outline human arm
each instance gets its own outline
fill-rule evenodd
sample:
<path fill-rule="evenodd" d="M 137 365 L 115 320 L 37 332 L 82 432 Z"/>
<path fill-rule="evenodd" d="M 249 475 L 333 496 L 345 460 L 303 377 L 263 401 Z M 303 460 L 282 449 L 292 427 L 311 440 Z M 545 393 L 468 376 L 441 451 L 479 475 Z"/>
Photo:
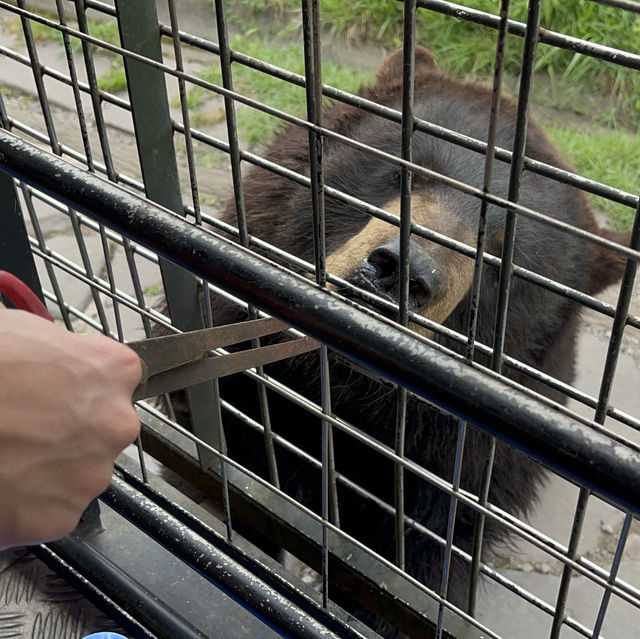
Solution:
<path fill-rule="evenodd" d="M 106 337 L 97 335 L 77 335 L 27 312 L 4 308 L 0 303 L 0 548 L 51 540 L 65 535 L 74 528 L 88 503 L 106 488 L 112 473 L 114 459 L 139 433 L 139 421 L 131 403 L 131 396 L 140 379 L 141 367 L 137 355 L 128 347 Z"/>

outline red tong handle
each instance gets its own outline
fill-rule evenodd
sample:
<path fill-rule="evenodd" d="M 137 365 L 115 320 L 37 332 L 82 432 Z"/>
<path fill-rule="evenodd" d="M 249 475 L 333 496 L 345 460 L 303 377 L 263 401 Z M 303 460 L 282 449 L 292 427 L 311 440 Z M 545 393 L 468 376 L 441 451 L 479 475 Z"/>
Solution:
<path fill-rule="evenodd" d="M 44 304 L 36 294 L 25 284 L 18 278 L 9 272 L 0 270 L 0 293 L 10 300 L 13 305 L 18 309 L 27 311 L 53 322 L 54 319 Z"/>

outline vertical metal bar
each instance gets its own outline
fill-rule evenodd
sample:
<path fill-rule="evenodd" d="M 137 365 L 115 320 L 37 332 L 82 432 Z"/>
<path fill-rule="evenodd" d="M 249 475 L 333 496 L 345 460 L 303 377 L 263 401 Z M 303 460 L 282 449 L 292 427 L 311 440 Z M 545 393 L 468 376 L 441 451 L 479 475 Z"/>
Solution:
<path fill-rule="evenodd" d="M 107 236 L 103 225 L 99 225 L 99 230 L 102 250 L 104 255 L 107 278 L 112 296 L 112 302 L 118 340 L 122 342 L 125 338 L 120 309 L 120 305 L 118 299 L 112 262 L 112 257 Z"/>
<path fill-rule="evenodd" d="M 220 460 L 219 468 L 222 490 L 222 495 L 224 518 L 227 538 L 230 543 L 233 538 L 233 529 L 232 522 L 227 464 Z M 219 449 L 222 455 L 227 455 L 227 449 L 224 431 L 221 408 L 222 404 L 219 391 L 219 381 L 215 378 L 212 382 L 213 386 L 213 408 L 216 418 L 215 422 L 217 430 L 217 435 L 219 443 Z M 204 293 L 203 298 L 205 321 L 206 326 L 213 326 L 213 318 L 211 297 L 208 293 L 209 290 L 206 282 L 202 280 Z"/>
<path fill-rule="evenodd" d="M 29 217 L 32 224 L 38 245 L 43 252 L 48 253 L 49 251 L 32 200 L 32 191 L 22 182 L 21 189 Z M 65 304 L 59 283 L 53 265 L 48 261 L 44 259 L 44 265 L 52 287 L 63 320 L 68 331 L 73 329 L 71 319 Z"/>
<path fill-rule="evenodd" d="M 193 143 L 191 132 L 189 109 L 187 99 L 186 83 L 183 77 L 178 77 L 179 95 L 180 99 L 181 111 L 184 127 L 184 133 L 188 167 L 194 213 L 197 225 L 202 223 L 201 217 L 196 167 L 194 158 Z M 179 27 L 178 18 L 175 5 L 175 0 L 169 0 L 168 4 L 170 21 L 176 70 L 183 72 L 184 68 L 181 45 L 179 35 Z"/>
<path fill-rule="evenodd" d="M 633 520 L 633 514 L 627 513 L 625 517 L 614 557 L 612 563 L 608 580 L 609 585 L 614 585 L 622 559 L 625 545 L 628 538 Z M 591 639 L 598 639 L 601 631 L 611 596 L 611 590 L 607 588 L 603 594 L 591 637 Z"/>
<path fill-rule="evenodd" d="M 227 539 L 231 542 L 233 537 L 233 531 L 231 513 L 229 487 L 227 469 L 227 464 L 221 462 L 220 467 L 220 471 L 222 490 L 224 517 L 225 522 Z M 227 455 L 227 450 L 222 418 L 221 411 L 221 401 L 219 391 L 219 381 L 213 379 L 214 390 L 213 399 L 214 409 L 216 413 L 217 434 L 219 441 L 219 450 L 223 455 Z"/>
<path fill-rule="evenodd" d="M 321 63 L 319 35 L 319 0 L 303 0 L 302 7 L 307 120 L 317 126 L 322 126 L 322 100 Z M 309 165 L 311 184 L 312 217 L 314 246 L 315 281 L 322 286 L 326 285 L 325 205 L 324 198 L 324 168 L 323 164 L 324 140 L 321 134 L 316 131 L 308 129 Z M 321 447 L 322 495 L 322 516 L 324 521 L 332 521 L 339 526 L 339 510 L 335 472 L 335 463 L 333 447 L 332 427 L 326 419 L 321 419 L 322 443 Z M 321 389 L 321 401 L 323 414 L 331 414 L 330 376 L 327 347 L 323 344 L 320 349 Z M 323 606 L 328 606 L 328 568 L 329 564 L 327 527 L 323 524 L 322 533 L 322 588 Z"/>
<path fill-rule="evenodd" d="M 576 505 L 573 523 L 566 555 L 570 559 L 576 559 L 578 552 L 578 548 L 587 508 L 590 491 L 583 487 L 580 491 Z M 556 601 L 555 611 L 550 634 L 550 639 L 558 639 L 561 631 L 564 620 L 564 616 L 572 572 L 571 568 L 565 564 L 561 578 Z"/>
<path fill-rule="evenodd" d="M 456 495 L 459 492 L 461 476 L 464 451 L 464 444 L 466 436 L 467 427 L 467 423 L 461 420 L 459 426 L 452 485 L 452 492 L 447 525 L 447 530 L 441 582 L 441 595 L 443 599 L 447 599 L 454 535 L 458 501 Z M 435 639 L 442 639 L 444 627 L 444 620 L 445 606 L 439 602 Z"/>
<path fill-rule="evenodd" d="M 415 35 L 416 9 L 416 0 L 407 0 L 404 4 L 403 27 L 403 74 L 402 97 L 401 142 L 401 157 L 410 163 L 413 159 L 412 148 L 414 125 Z M 401 169 L 400 220 L 399 242 L 400 242 L 398 321 L 405 327 L 408 323 L 409 288 L 410 282 L 411 200 L 412 184 L 412 171 L 403 165 Z M 395 536 L 396 563 L 400 568 L 405 568 L 405 544 L 404 527 L 405 513 L 404 490 L 404 467 L 400 464 L 396 464 L 394 474 Z M 404 457 L 405 443 L 407 403 L 407 393 L 405 388 L 397 388 L 396 396 L 395 451 L 400 457 Z"/>
<path fill-rule="evenodd" d="M 541 0 L 530 0 L 528 5 L 527 20 L 521 77 L 518 98 L 516 126 L 508 190 L 508 199 L 513 202 L 518 202 L 521 178 L 524 162 L 531 88 L 533 80 L 534 63 L 538 39 L 541 8 Z M 517 219 L 515 210 L 507 209 L 504 231 L 504 242 L 502 250 L 498 297 L 492 359 L 492 369 L 501 373 L 507 316 L 508 312 Z"/>
<path fill-rule="evenodd" d="M 125 57 L 125 67 L 142 173 L 148 198 L 180 214 L 184 214 L 173 140 L 173 136 L 164 76 L 162 72 L 137 61 Z M 147 0 L 133 3 L 119 0 L 116 4 L 120 34 L 123 47 L 157 61 L 162 60 L 159 26 L 154 2 Z M 184 331 L 201 327 L 200 310 L 197 298 L 197 285 L 193 278 L 182 270 L 168 266 L 166 286 L 170 311 L 176 325 Z"/>
<path fill-rule="evenodd" d="M 314 242 L 314 257 L 316 282 L 322 286 L 326 286 L 326 267 L 324 185 L 324 172 L 323 161 L 324 141 L 322 135 L 310 128 L 308 135 Z M 318 6 L 316 0 L 302 0 L 306 95 L 307 118 L 313 125 L 322 126 L 322 100 L 321 69 L 318 24 Z"/>
<path fill-rule="evenodd" d="M 606 416 L 621 344 L 626 323 L 638 268 L 637 262 L 632 259 L 627 259 L 621 283 L 605 362 L 594 420 L 603 425 Z M 636 211 L 630 239 L 630 248 L 637 251 L 640 247 L 640 203 Z"/>
<path fill-rule="evenodd" d="M 248 246 L 248 232 L 246 222 L 239 142 L 234 99 L 225 95 L 224 100 L 229 149 L 235 205 L 238 219 L 238 226 L 240 241 L 243 246 Z M 226 15 L 224 0 L 215 0 L 215 7 L 222 79 L 224 88 L 233 90 L 231 67 L 230 45 L 228 38 Z"/>
<path fill-rule="evenodd" d="M 0 126 L 5 129 L 10 130 L 11 128 L 9 121 L 5 103 L 4 104 L 4 99 L 0 91 Z"/>
<path fill-rule="evenodd" d="M 179 77 L 178 82 L 181 111 L 184 127 L 184 133 L 193 209 L 196 224 L 202 224 L 197 176 L 187 97 L 186 83 L 183 77 Z M 171 28 L 175 62 L 177 71 L 184 71 L 181 42 L 179 36 L 179 26 L 178 17 L 174 0 L 169 0 L 168 5 Z M 226 526 L 227 538 L 231 541 L 233 533 L 232 527 L 227 473 L 225 464 L 221 462 L 220 467 L 221 481 L 222 485 L 224 518 Z M 213 396 L 217 425 L 217 432 L 221 453 L 227 454 L 220 405 L 219 388 L 217 380 L 213 380 Z M 209 289 L 205 281 L 201 280 L 202 289 L 205 293 L 203 296 L 205 313 L 205 325 L 212 326 L 213 322 L 210 296 L 206 293 Z M 166 403 L 170 405 L 170 401 Z"/>
<path fill-rule="evenodd" d="M 123 237 L 123 247 L 125 254 L 133 288 L 136 299 L 140 308 L 145 308 L 146 304 L 143 290 L 135 262 L 135 253 L 129 239 Z M 151 336 L 152 332 L 151 323 L 146 315 L 141 315 L 141 319 L 144 331 L 147 337 Z"/>
<path fill-rule="evenodd" d="M 21 14 L 20 18 L 35 84 L 38 97 L 42 111 L 50 145 L 54 154 L 61 155 L 61 149 L 57 137 L 44 82 L 42 70 L 42 66 L 39 61 L 36 44 L 33 35 L 29 18 Z M 24 0 L 18 0 L 17 4 L 20 9 L 26 10 L 26 8 Z"/>
<path fill-rule="evenodd" d="M 500 107 L 502 79 L 510 0 L 501 0 L 500 19 L 497 38 L 492 94 L 491 108 L 484 168 L 483 190 L 486 194 L 490 192 L 493 172 L 496 137 Z M 482 280 L 483 259 L 486 241 L 486 223 L 488 204 L 483 198 L 480 207 L 480 215 L 476 248 L 476 256 L 470 304 L 466 356 L 469 361 L 473 361 L 479 304 L 478 303 Z M 472 558 L 468 597 L 468 613 L 474 616 L 477 600 L 477 587 L 479 579 L 485 520 L 484 515 L 477 513 L 472 552 Z M 492 438 L 485 462 L 482 482 L 479 493 L 479 504 L 487 506 L 495 453 L 496 441 Z"/>
<path fill-rule="evenodd" d="M 82 233 L 77 214 L 72 208 L 68 209 L 70 219 L 83 266 L 87 277 L 94 282 L 96 278 Z M 90 286 L 91 293 L 93 300 L 102 328 L 103 333 L 110 336 L 110 330 L 108 321 L 100 295 L 94 286 Z"/>
<path fill-rule="evenodd" d="M 110 150 L 106 127 L 102 111 L 102 102 L 100 96 L 91 47 L 84 39 L 81 43 L 96 126 L 108 178 L 113 181 L 118 181 Z M 89 171 L 95 172 L 91 148 L 87 130 L 86 123 L 70 41 L 68 33 L 63 34 L 73 92 Z M 100 224 L 99 231 L 105 257 L 105 262 L 108 278 L 112 293 L 116 290 L 106 234 L 104 226 Z M 88 25 L 83 1 L 76 0 L 75 5 L 79 29 L 88 35 Z M 113 301 L 113 308 L 119 340 L 124 340 L 119 304 L 115 295 Z M 61 0 L 56 0 L 59 16 L 61 23 L 66 21 L 64 8 Z"/>
<path fill-rule="evenodd" d="M 234 196 L 240 242 L 244 247 L 249 247 L 249 235 L 246 221 L 243 186 L 241 170 L 241 158 L 235 109 L 235 104 L 232 98 L 225 96 L 224 101 Z M 262 424 L 264 428 L 264 437 L 265 451 L 270 481 L 279 488 L 279 479 L 272 426 L 266 389 L 263 384 L 257 384 L 257 390 Z M 229 43 L 224 0 L 216 0 L 215 6 L 221 71 L 224 88 L 233 90 L 233 81 L 231 67 L 231 52 Z M 255 307 L 249 306 L 248 313 L 250 320 L 259 317 Z M 259 347 L 262 342 L 258 339 L 253 339 L 252 344 L 253 349 Z M 264 373 L 263 367 L 259 366 L 256 371 L 261 377 Z"/>
<path fill-rule="evenodd" d="M 44 299 L 33 256 L 30 248 L 27 230 L 22 214 L 13 178 L 7 173 L 0 171 L 0 200 L 3 204 L 0 208 L 0 226 L 2 230 L 0 234 L 0 270 L 7 270 L 19 278 L 33 290 L 44 303 Z"/>
<path fill-rule="evenodd" d="M 149 478 L 148 474 L 145 460 L 141 434 L 139 434 L 135 440 L 135 444 L 138 455 L 142 481 L 145 483 L 149 483 Z"/>
<path fill-rule="evenodd" d="M 606 414 L 614 372 L 627 316 L 633 291 L 638 265 L 635 261 L 627 260 L 620 289 L 618 305 L 614 319 L 601 386 L 598 409 L 601 413 Z M 627 513 L 620 536 L 618 545 L 610 573 L 609 583 L 613 584 L 617 574 L 625 545 L 633 518 L 631 513 Z M 611 590 L 605 590 L 594 627 L 592 639 L 597 639 L 600 633 L 611 595 Z M 640 203 L 636 212 L 630 243 L 630 247 L 637 249 L 640 245 Z"/>
<path fill-rule="evenodd" d="M 638 266 L 634 260 L 628 259 L 626 263 L 620 287 L 616 309 L 604 367 L 594 421 L 600 424 L 604 424 L 608 408 L 610 395 L 622 339 L 627 318 Z M 571 578 L 573 571 L 569 566 L 565 564 L 563 571 L 556 603 L 556 611 L 553 622 L 550 639 L 558 639 L 562 625 Z M 590 491 L 583 487 L 580 492 L 576 509 L 576 517 L 567 553 L 569 559 L 574 559 L 577 554 L 577 547 Z M 636 210 L 630 241 L 630 248 L 637 250 L 640 246 L 640 203 Z M 574 529 L 578 535 L 574 541 Z"/>
<path fill-rule="evenodd" d="M 99 92 L 99 87 L 97 79 L 91 46 L 93 46 L 88 42 L 83 39 L 81 44 L 84 58 L 91 99 L 95 121 L 103 158 L 107 174 L 109 180 L 117 182 L 117 174 L 113 162 L 108 139 L 106 126 L 102 110 L 102 103 Z M 78 23 L 79 30 L 85 33 L 89 34 L 88 23 L 85 10 L 84 0 L 75 0 L 76 16 Z"/>
<path fill-rule="evenodd" d="M 326 419 L 322 419 L 321 431 L 322 435 L 321 448 L 322 498 L 322 516 L 323 520 L 322 533 L 322 556 L 321 561 L 322 571 L 322 602 L 324 607 L 328 607 L 329 597 L 329 565 L 328 532 L 326 522 L 333 518 L 338 525 L 339 510 L 337 500 L 337 491 L 332 500 L 331 489 L 336 490 L 334 461 L 332 457 L 332 449 L 331 426 Z M 327 348 L 323 345 L 321 349 L 320 363 L 321 369 L 321 398 L 323 414 L 327 414 L 331 411 L 329 387 L 329 369 Z"/>
<path fill-rule="evenodd" d="M 530 96 L 539 31 L 541 4 L 540 0 L 529 0 L 521 76 L 518 98 L 517 115 L 508 190 L 508 199 L 513 202 L 518 202 L 525 154 Z M 501 264 L 498 287 L 498 296 L 491 366 L 498 374 L 502 370 L 504 342 L 508 310 L 517 220 L 517 213 L 508 208 L 505 213 L 504 240 L 501 256 Z M 475 594 L 479 573 L 479 566 L 484 526 L 484 520 L 479 517 L 474 535 L 474 549 L 471 572 L 469 609 L 474 610 L 476 601 Z M 487 503 L 495 452 L 495 442 L 492 441 L 485 464 L 482 484 L 479 497 Z M 496 54 L 496 68 L 494 78 L 494 92 L 499 87 L 497 74 L 502 72 L 499 63 L 501 37 L 499 33 L 498 48 Z M 501 17 L 500 28 L 505 29 L 509 5 L 502 4 L 501 9 Z M 492 104 L 499 104 L 499 96 L 493 95 Z M 485 181 L 487 177 L 487 164 L 485 164 Z M 502 43 L 506 36 L 502 34 Z"/>
<path fill-rule="evenodd" d="M 489 193 L 491 188 L 498 121 L 500 110 L 500 103 L 509 10 L 510 0 L 501 0 L 500 15 L 500 20 L 498 29 L 492 90 L 491 110 L 488 130 L 487 147 L 484 165 L 483 192 Z M 478 303 L 482 279 L 484 249 L 486 244 L 486 219 L 488 207 L 488 200 L 482 199 L 480 206 L 480 217 L 478 226 L 477 249 L 474 269 L 467 336 L 467 343 L 466 356 L 469 361 L 473 361 L 478 315 Z"/>
<path fill-rule="evenodd" d="M 412 146 L 414 126 L 414 116 L 413 112 L 414 100 L 415 48 L 415 24 L 416 4 L 415 0 L 405 0 L 404 5 L 403 73 L 402 101 L 401 140 L 401 158 L 412 163 Z M 401 169 L 400 251 L 399 277 L 400 281 L 398 321 L 405 327 L 408 322 L 409 278 L 411 209 L 412 171 L 403 165 Z"/>
<path fill-rule="evenodd" d="M 249 247 L 249 238 L 246 220 L 241 167 L 241 158 L 234 99 L 225 96 L 224 101 L 233 188 L 240 243 L 245 247 Z M 257 390 L 262 424 L 264 428 L 263 435 L 267 465 L 270 480 L 276 487 L 280 486 L 275 452 L 274 437 L 270 417 L 266 388 L 261 384 L 257 384 Z M 221 71 L 223 84 L 226 89 L 233 90 L 233 81 L 231 67 L 231 53 L 228 35 L 225 4 L 223 0 L 216 0 L 215 7 Z M 230 501 L 225 463 L 219 460 L 227 534 L 230 540 L 232 535 Z M 214 382 L 215 409 L 218 420 L 218 436 L 221 452 L 226 452 L 218 383 Z M 249 305 L 248 313 L 250 320 L 258 317 L 257 309 Z M 259 339 L 252 339 L 252 348 L 258 348 L 261 342 Z M 261 365 L 257 370 L 258 376 L 265 374 Z M 174 38 L 177 38 L 177 24 L 174 28 Z M 186 119 L 185 135 L 190 124 Z M 206 308 L 210 309 L 210 301 L 208 299 Z"/>
<path fill-rule="evenodd" d="M 83 40 L 81 43 L 89 87 L 92 106 L 105 169 L 109 180 L 117 182 L 118 178 L 110 149 L 106 124 L 102 110 L 102 102 L 90 43 Z M 80 30 L 85 33 L 89 33 L 84 0 L 75 0 L 76 16 Z M 113 297 L 113 306 L 119 338 L 123 339 L 122 333 L 120 311 L 117 297 Z M 131 244 L 127 238 L 123 238 L 123 246 L 127 260 L 130 266 L 133 258 Z M 113 279 L 113 271 L 110 261 L 105 252 L 107 272 L 112 292 L 115 292 L 115 283 Z M 141 316 L 146 335 L 150 336 L 150 325 L 146 316 Z M 108 244 L 104 227 L 99 225 L 103 246 Z M 94 172 L 94 167 L 89 148 L 87 157 L 89 171 Z M 132 279 L 139 304 L 143 298 L 135 285 L 136 279 L 132 274 Z M 79 95 L 75 102 L 82 107 Z M 78 91 L 75 80 L 74 85 L 74 94 Z M 71 55 L 69 64 L 73 66 L 73 59 Z M 60 4 L 62 0 L 55 0 Z"/>
<path fill-rule="evenodd" d="M 69 34 L 65 31 L 62 32 L 63 43 L 69 71 L 69 75 L 74 98 L 74 102 L 82 139 L 87 165 L 90 171 L 94 171 L 92 152 L 86 122 L 74 59 Z M 63 0 L 56 0 L 56 5 L 60 24 L 66 27 L 67 23 Z"/>
<path fill-rule="evenodd" d="M 394 466 L 394 495 L 395 517 L 395 562 L 400 568 L 405 569 L 406 562 L 405 531 L 404 467 L 398 463 Z M 399 457 L 404 457 L 406 429 L 407 401 L 407 390 L 403 387 L 399 387 L 396 392 L 396 417 L 394 450 Z"/>
<path fill-rule="evenodd" d="M 125 58 L 125 68 L 140 161 L 147 197 L 173 211 L 184 214 L 173 140 L 173 133 L 163 73 L 140 62 Z M 136 2 L 116 0 L 116 9 L 121 40 L 123 47 L 157 61 L 162 59 L 159 24 L 154 0 L 140 0 Z M 167 304 L 174 325 L 183 330 L 195 330 L 203 327 L 197 282 L 191 274 L 161 257 L 159 262 L 165 288 Z M 193 430 L 197 436 L 215 447 L 220 445 L 217 429 L 211 427 L 216 423 L 216 415 L 211 399 L 214 391 L 212 383 L 204 383 L 186 390 Z M 204 466 L 220 467 L 214 455 L 199 447 L 200 460 Z"/>

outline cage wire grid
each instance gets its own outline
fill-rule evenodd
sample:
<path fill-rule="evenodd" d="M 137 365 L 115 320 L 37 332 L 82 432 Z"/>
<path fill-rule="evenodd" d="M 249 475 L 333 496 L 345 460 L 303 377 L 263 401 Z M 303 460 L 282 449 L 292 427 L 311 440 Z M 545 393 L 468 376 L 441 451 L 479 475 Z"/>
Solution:
<path fill-rule="evenodd" d="M 545 43 L 640 71 L 640 55 L 595 44 L 539 27 L 541 3 L 530 2 L 527 25 L 508 18 L 509 2 L 503 2 L 499 16 L 438 0 L 405 1 L 404 45 L 406 74 L 401 112 L 322 83 L 318 3 L 301 2 L 305 75 L 299 75 L 231 49 L 224 3 L 215 1 L 216 42 L 180 30 L 178 3 L 167 1 L 168 24 L 159 24 L 154 3 L 57 2 L 46 11 L 22 0 L 0 3 L 3 16 L 20 21 L 16 45 L 0 44 L 0 53 L 34 80 L 30 92 L 38 99 L 20 104 L 12 94 L 0 100 L 0 119 L 3 129 L 46 150 L 37 152 L 8 137 L 17 161 L 5 154 L 4 167 L 15 176 L 19 205 L 29 227 L 29 247 L 39 266 L 46 299 L 69 331 L 96 330 L 124 341 L 151 334 L 158 325 L 175 332 L 213 324 L 216 312 L 206 303 L 200 315 L 198 286 L 246 310 L 249 317 L 262 316 L 248 291 L 224 291 L 194 265 L 195 278 L 187 278 L 165 258 L 166 233 L 187 233 L 182 215 L 211 243 L 222 230 L 249 251 L 260 251 L 278 275 L 286 263 L 327 291 L 347 290 L 363 302 L 394 309 L 392 304 L 328 272 L 324 232 L 325 198 L 330 197 L 399 228 L 401 241 L 399 326 L 413 324 L 459 343 L 462 354 L 447 353 L 453 361 L 471 362 L 477 352 L 487 357 L 496 379 L 506 368 L 533 379 L 592 410 L 590 419 L 557 408 L 558 415 L 637 455 L 640 417 L 611 405 L 610 396 L 623 334 L 640 328 L 640 318 L 629 313 L 639 253 L 638 196 L 525 156 L 525 135 L 537 44 Z M 240 473 L 279 519 L 291 517 L 303 535 L 320 534 L 312 551 L 298 540 L 296 550 L 319 568 L 318 598 L 311 590 L 298 605 L 326 625 L 321 630 L 310 623 L 298 636 L 369 636 L 365 628 L 341 616 L 332 602 L 343 574 L 357 575 L 370 561 L 379 572 L 364 578 L 367 584 L 386 573 L 398 588 L 382 595 L 397 602 L 391 617 L 404 631 L 442 636 L 501 636 L 475 609 L 480 575 L 549 619 L 548 636 L 600 637 L 612 597 L 639 608 L 639 586 L 618 576 L 636 512 L 625 494 L 615 506 L 623 515 L 611 562 L 603 566 L 581 553 L 582 522 L 594 496 L 586 483 L 579 490 L 569 538 L 557 539 L 489 503 L 492 463 L 486 465 L 481 495 L 470 494 L 460 486 L 467 421 L 460 417 L 453 478 L 441 478 L 403 456 L 408 396 L 418 390 L 397 385 L 396 447 L 383 444 L 332 413 L 328 346 L 322 345 L 319 360 L 320 403 L 311 401 L 258 368 L 245 373 L 258 384 L 263 422 L 257 422 L 212 390 L 189 392 L 190 406 L 199 416 L 188 430 L 154 404 L 139 403 L 144 436 L 138 443 L 137 469 L 143 481 L 121 467 L 103 499 L 166 546 L 173 532 L 181 541 L 170 550 L 257 611 L 266 592 L 293 597 L 274 570 L 268 590 L 250 590 L 247 579 L 210 574 L 197 557 L 233 551 L 238 541 L 233 507 Z M 418 118 L 412 110 L 416 11 L 437 12 L 495 30 L 497 46 L 494 83 L 496 97 L 502 84 L 503 51 L 508 34 L 525 38 L 514 148 L 499 148 L 494 134 L 499 110 L 494 106 L 486 143 Z M 594 396 L 548 375 L 502 352 L 512 277 L 533 283 L 576 302 L 612 321 L 600 392 Z M 475 260 L 473 295 L 477 296 L 484 267 L 500 268 L 495 340 L 491 345 L 477 342 L 473 314 L 463 335 L 409 310 L 409 241 L 422 237 Z M 628 260 L 616 304 L 611 304 L 512 263 L 517 217 L 529 218 L 620 254 Z M 242 164 L 262 167 L 311 189 L 315 259 L 309 263 L 249 234 L 244 213 Z M 531 171 L 636 209 L 631 246 L 623 246 L 518 204 L 519 175 Z M 458 505 L 473 508 L 483 518 L 499 521 L 518 538 L 540 549 L 562 566 L 556 593 L 539 595 L 480 559 L 481 535 L 470 555 L 453 544 Z M 506 209 L 505 248 L 500 257 L 486 253 L 481 230 L 475 247 L 411 221 L 411 179 L 422 176 L 476 198 L 482 221 L 490 204 Z M 401 208 L 398 216 L 324 184 L 323 145 L 328 141 L 345 144 L 399 167 Z M 185 467 L 184 441 L 190 442 L 202 476 L 217 470 L 224 534 L 222 540 L 205 524 L 173 504 L 149 484 L 145 449 L 167 464 L 169 453 Z M 303 176 L 242 147 L 235 117 L 238 107 L 256 109 L 309 131 L 310 173 Z M 333 431 L 346 432 L 395 464 L 395 503 L 387 503 L 334 468 Z M 378 555 L 339 528 L 338 486 L 346 486 L 396 519 L 395 560 Z M 354 106 L 402 125 L 401 155 L 388 154 L 323 126 L 323 97 Z M 413 162 L 412 137 L 417 130 L 485 156 L 483 189 L 475 187 Z M 271 430 L 267 390 L 284 396 L 322 421 L 322 451 L 318 460 Z M 234 89 L 232 65 L 243 65 L 306 89 L 306 117 L 286 113 Z M 436 534 L 404 512 L 403 480 L 407 471 L 435 485 L 451 498 L 445 536 Z M 285 448 L 322 472 L 322 509 L 318 514 L 293 500 L 278 485 L 277 447 Z M 233 414 L 264 436 L 270 482 L 241 467 L 225 450 L 222 428 L 224 414 Z M 202 147 L 228 155 L 238 228 L 216 218 L 215 207 L 201 204 L 210 174 L 196 162 Z M 429 536 L 444 548 L 440 588 L 428 588 L 404 572 L 406 530 Z M 196 86 L 223 100 L 225 134 L 201 130 L 191 121 L 188 88 Z M 469 609 L 461 610 L 446 600 L 448 574 L 453 556 L 471 563 L 473 577 Z M 190 636 L 190 626 L 155 609 L 169 634 L 131 617 L 124 604 L 112 601 L 123 624 L 144 636 Z M 107 212 L 135 195 L 149 198 L 146 220 L 159 219 L 158 225 L 122 231 L 123 223 Z M 574 574 L 586 577 L 601 589 L 595 618 L 567 609 Z M 123 59 L 127 66 L 128 98 L 101 90 L 98 79 L 105 52 Z M 79 548 L 68 541 L 39 550 L 69 576 L 79 570 L 64 560 Z M 52 51 L 32 32 L 35 24 L 59 34 L 64 55 L 51 65 L 45 56 Z M 507 198 L 490 193 L 494 162 L 508 163 L 512 177 Z M 90 35 L 88 15 L 119 24 L 119 44 Z M 220 61 L 222 84 L 202 80 L 189 64 L 191 58 Z M 358 557 L 344 573 L 334 561 L 337 538 Z M 95 187 L 105 208 L 88 205 L 79 189 L 83 179 Z M 269 621 L 294 633 L 284 602 Z M 177 83 L 178 107 L 170 114 L 164 81 Z M 169 532 L 157 530 L 152 504 L 163 504 Z M 638 3 L 611 1 L 601 3 L 638 14 Z M 173 192 L 166 176 L 180 175 L 184 193 Z M 525 389 L 526 400 L 550 407 L 546 398 Z M 182 525 L 197 529 L 206 541 L 185 538 Z M 172 319 L 157 309 L 162 293 L 167 296 Z M 154 154 L 167 158 L 164 172 L 153 168 Z M 625 427 L 623 435 L 610 431 L 607 418 Z M 185 149 L 177 162 L 172 140 L 180 140 Z M 130 596 L 138 596 L 122 577 L 117 585 Z M 134 130 L 139 158 L 130 152 L 130 130 Z M 158 443 L 163 437 L 174 447 L 163 454 Z M 55 185 L 54 171 L 65 176 L 64 188 Z M 62 91 L 74 114 L 60 108 Z M 119 187 L 89 181 L 99 175 Z M 56 155 L 74 165 L 56 164 Z M 21 154 L 30 161 L 20 169 Z M 514 385 L 504 377 L 505 390 Z"/>

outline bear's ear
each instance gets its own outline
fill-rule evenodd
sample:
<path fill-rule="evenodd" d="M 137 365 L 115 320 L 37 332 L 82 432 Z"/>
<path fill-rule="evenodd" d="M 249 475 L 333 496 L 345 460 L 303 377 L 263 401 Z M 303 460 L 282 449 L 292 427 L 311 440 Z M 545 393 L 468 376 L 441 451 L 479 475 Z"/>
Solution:
<path fill-rule="evenodd" d="M 593 245 L 590 261 L 590 277 L 588 283 L 588 293 L 594 295 L 620 280 L 624 271 L 626 260 L 622 255 L 615 253 L 601 246 Z M 618 232 L 605 229 L 598 229 L 598 234 L 605 238 L 625 246 L 629 246 L 630 240 L 630 233 L 626 232 Z"/>
<path fill-rule="evenodd" d="M 403 70 L 403 49 L 398 49 L 384 60 L 382 65 L 376 73 L 377 82 L 381 84 L 387 85 L 402 78 Z M 431 53 L 427 48 L 420 46 L 416 46 L 415 53 L 415 63 L 416 73 L 421 72 L 436 72 L 438 69 L 435 59 Z"/>

